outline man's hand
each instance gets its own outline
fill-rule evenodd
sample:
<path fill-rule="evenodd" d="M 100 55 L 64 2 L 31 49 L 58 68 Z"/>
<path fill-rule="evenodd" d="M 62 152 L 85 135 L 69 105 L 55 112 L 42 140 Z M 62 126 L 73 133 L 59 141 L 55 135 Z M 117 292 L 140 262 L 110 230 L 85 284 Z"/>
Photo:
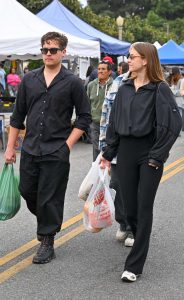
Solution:
<path fill-rule="evenodd" d="M 16 152 L 15 150 L 11 148 L 7 148 L 4 155 L 5 159 L 5 162 L 11 164 L 16 162 Z"/>

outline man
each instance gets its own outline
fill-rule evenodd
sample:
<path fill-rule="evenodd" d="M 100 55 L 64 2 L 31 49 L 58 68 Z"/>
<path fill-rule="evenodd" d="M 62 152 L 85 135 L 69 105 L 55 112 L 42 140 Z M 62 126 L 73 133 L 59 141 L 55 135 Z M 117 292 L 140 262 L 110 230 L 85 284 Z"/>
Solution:
<path fill-rule="evenodd" d="M 123 199 L 121 193 L 120 186 L 119 188 L 119 183 L 116 172 L 116 158 L 112 160 L 111 165 L 111 178 L 110 187 L 116 190 L 115 205 L 115 217 L 116 221 L 120 224 L 116 234 L 116 239 L 124 243 L 126 247 L 132 247 L 134 242 L 134 240 L 132 232 L 130 227 L 126 219 L 126 215 L 124 207 Z M 106 145 L 106 135 L 107 127 L 109 123 L 109 118 L 112 106 L 117 93 L 118 89 L 123 82 L 125 80 L 129 77 L 129 73 L 127 69 L 127 72 L 122 74 L 115 79 L 107 94 L 102 106 L 102 111 L 100 123 L 99 148 L 102 152 Z"/>
<path fill-rule="evenodd" d="M 88 82 L 90 82 L 97 78 L 98 78 L 98 70 L 96 67 L 90 74 Z M 111 70 L 114 64 L 113 59 L 109 56 L 105 56 L 102 60 L 102 61 L 109 62 L 111 65 Z M 114 80 L 116 77 L 116 71 L 115 73 L 112 69 L 111 75 Z"/>
<path fill-rule="evenodd" d="M 56 32 L 49 32 L 42 37 L 41 41 L 44 66 L 36 70 L 28 72 L 23 78 L 17 95 L 16 106 L 10 121 L 10 134 L 5 155 L 6 163 L 12 163 L 16 161 L 16 155 L 14 149 L 15 142 L 20 129 L 25 128 L 23 123 L 26 117 L 26 133 L 22 148 L 20 164 L 20 184 L 19 186 L 21 194 L 26 201 L 28 208 L 37 218 L 37 234 L 41 244 L 36 254 L 33 259 L 33 263 L 42 264 L 51 261 L 55 256 L 53 245 L 55 233 L 60 231 L 63 218 L 64 199 L 69 175 L 69 158 L 70 150 L 88 127 L 91 121 L 90 111 L 90 107 L 86 93 L 81 80 L 63 66 L 61 62 L 66 53 L 67 37 Z M 77 117 L 72 131 L 71 129 L 71 119 L 73 111 L 74 106 Z"/>
<path fill-rule="evenodd" d="M 87 93 L 90 100 L 91 108 L 92 119 L 91 128 L 91 139 L 93 146 L 93 161 L 95 161 L 99 153 L 100 153 L 98 145 L 99 143 L 100 125 L 100 121 L 102 109 L 102 105 L 106 96 L 107 92 L 112 84 L 113 80 L 111 76 L 111 64 L 107 61 L 100 61 L 98 65 L 98 78 L 89 83 L 87 89 Z"/>

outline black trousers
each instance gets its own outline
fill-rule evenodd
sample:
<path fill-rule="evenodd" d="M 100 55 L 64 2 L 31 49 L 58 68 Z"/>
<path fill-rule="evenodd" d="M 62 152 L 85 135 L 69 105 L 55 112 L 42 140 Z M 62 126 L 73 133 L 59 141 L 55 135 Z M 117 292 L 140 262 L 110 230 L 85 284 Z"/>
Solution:
<path fill-rule="evenodd" d="M 100 128 L 100 124 L 98 124 L 94 122 L 92 122 L 90 126 L 91 132 L 91 141 L 93 145 L 93 161 L 95 161 L 100 152 L 99 147 L 99 142 Z"/>
<path fill-rule="evenodd" d="M 69 147 L 65 144 L 59 150 L 51 154 L 42 156 L 33 156 L 23 151 L 21 152 L 20 169 L 20 183 L 19 187 L 21 195 L 26 201 L 28 209 L 37 217 L 37 234 L 42 235 L 50 235 L 60 231 L 60 228 L 63 220 L 64 200 L 68 179 L 70 166 L 69 161 Z"/>
<path fill-rule="evenodd" d="M 115 210 L 115 219 L 121 226 L 121 230 L 130 232 L 131 230 L 131 229 L 127 221 L 125 210 L 124 203 L 123 199 L 120 185 L 117 173 L 117 169 L 116 164 L 111 164 L 111 175 L 110 188 L 112 188 L 116 191 L 115 202 L 114 200 Z"/>
<path fill-rule="evenodd" d="M 156 170 L 156 169 L 148 165 L 148 154 L 153 144 L 154 137 L 153 134 L 148 134 L 150 135 L 141 138 L 123 137 L 120 139 L 120 143 L 118 151 L 117 164 L 117 170 L 119 179 L 127 217 L 127 220 L 132 230 L 135 240 L 134 244 L 126 260 L 124 270 L 132 272 L 135 274 L 141 274 L 144 266 L 148 251 L 153 217 L 153 206 L 156 193 L 163 171 L 163 166 Z"/>

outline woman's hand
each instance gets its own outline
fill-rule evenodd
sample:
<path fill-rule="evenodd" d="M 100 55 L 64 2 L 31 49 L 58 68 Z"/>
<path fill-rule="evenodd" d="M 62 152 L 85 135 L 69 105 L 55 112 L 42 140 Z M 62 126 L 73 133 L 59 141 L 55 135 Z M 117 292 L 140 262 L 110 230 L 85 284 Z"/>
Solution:
<path fill-rule="evenodd" d="M 105 169 L 107 166 L 110 172 L 111 165 L 111 162 L 102 157 L 100 159 L 99 165 L 100 163 L 100 168 Z"/>

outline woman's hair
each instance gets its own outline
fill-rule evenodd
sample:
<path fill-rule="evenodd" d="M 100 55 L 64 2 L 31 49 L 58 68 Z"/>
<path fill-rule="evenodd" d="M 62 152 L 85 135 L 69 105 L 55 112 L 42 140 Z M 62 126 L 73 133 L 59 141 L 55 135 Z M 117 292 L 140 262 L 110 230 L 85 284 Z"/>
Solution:
<path fill-rule="evenodd" d="M 164 77 L 159 59 L 158 54 L 156 47 L 152 44 L 147 42 L 136 42 L 131 45 L 131 48 L 133 48 L 139 53 L 141 57 L 146 59 L 147 61 L 146 69 L 148 80 L 149 78 L 150 82 L 154 82 L 163 81 L 164 79 Z"/>
<path fill-rule="evenodd" d="M 14 67 L 10 67 L 10 70 L 9 72 L 11 75 L 13 68 L 15 71 L 16 74 L 16 68 Z"/>
<path fill-rule="evenodd" d="M 179 68 L 178 67 L 174 67 L 172 68 L 171 77 L 171 85 L 174 85 L 172 84 L 176 85 L 179 80 L 179 79 L 183 78 L 183 77 Z"/>
<path fill-rule="evenodd" d="M 90 76 L 91 73 L 94 69 L 95 68 L 91 65 L 90 65 L 87 70 L 86 75 L 86 77 Z"/>

